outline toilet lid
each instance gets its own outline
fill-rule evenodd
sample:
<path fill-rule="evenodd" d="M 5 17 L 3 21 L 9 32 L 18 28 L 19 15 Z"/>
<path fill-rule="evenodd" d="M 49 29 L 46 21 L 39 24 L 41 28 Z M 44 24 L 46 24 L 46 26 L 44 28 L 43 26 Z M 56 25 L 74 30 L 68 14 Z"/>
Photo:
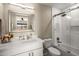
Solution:
<path fill-rule="evenodd" d="M 59 50 L 53 47 L 49 47 L 48 49 L 51 54 L 60 55 L 61 54 Z"/>

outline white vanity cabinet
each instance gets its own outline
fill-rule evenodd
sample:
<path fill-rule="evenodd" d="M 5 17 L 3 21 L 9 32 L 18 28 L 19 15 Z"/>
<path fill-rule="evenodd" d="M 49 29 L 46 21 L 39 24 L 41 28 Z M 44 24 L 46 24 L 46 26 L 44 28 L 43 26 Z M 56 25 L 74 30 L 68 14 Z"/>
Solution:
<path fill-rule="evenodd" d="M 42 48 L 32 51 L 32 56 L 43 56 L 43 48 Z"/>
<path fill-rule="evenodd" d="M 26 45 L 25 47 L 21 49 L 25 49 L 25 48 L 27 49 L 23 51 L 21 50 L 18 54 L 17 52 L 16 56 L 43 56 L 43 45 L 41 41 L 40 43 L 38 39 L 37 41 L 30 42 L 27 47 Z"/>
<path fill-rule="evenodd" d="M 43 49 L 41 48 L 38 49 L 26 52 L 21 53 L 16 55 L 17 56 L 43 56 Z"/>
<path fill-rule="evenodd" d="M 30 53 L 28 52 L 22 52 L 24 53 L 20 53 L 15 56 L 29 56 Z"/>
<path fill-rule="evenodd" d="M 43 56 L 43 44 L 42 40 L 38 39 L 34 39 L 30 40 L 26 41 L 27 40 L 21 41 L 21 40 L 16 42 L 10 43 L 8 43 L 4 45 L 2 45 L 4 44 L 0 45 L 0 56 Z"/>

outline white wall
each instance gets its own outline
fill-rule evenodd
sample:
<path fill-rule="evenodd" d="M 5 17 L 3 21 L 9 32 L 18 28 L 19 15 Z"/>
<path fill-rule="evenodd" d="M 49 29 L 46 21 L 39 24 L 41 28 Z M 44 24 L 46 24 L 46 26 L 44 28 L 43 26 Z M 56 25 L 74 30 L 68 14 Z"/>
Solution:
<path fill-rule="evenodd" d="M 52 10 L 51 7 L 46 6 L 42 5 L 36 5 L 35 8 L 35 13 L 33 27 L 34 25 L 34 29 L 40 38 L 51 38 L 52 36 L 52 22 L 50 22 L 50 24 L 48 28 L 47 27 L 48 24 L 52 17 L 51 12 L 52 14 Z"/>
<path fill-rule="evenodd" d="M 8 8 L 6 4 L 2 4 L 1 2 L 0 7 L 0 16 L 2 20 L 2 34 L 4 34 L 8 32 L 8 9 L 6 8 Z"/>
<path fill-rule="evenodd" d="M 2 28 L 1 29 L 3 34 L 5 32 L 5 28 L 3 22 L 4 22 L 3 15 L 3 4 L 0 4 L 0 18 L 2 22 Z M 3 29 L 3 30 L 2 31 L 2 29 Z"/>
<path fill-rule="evenodd" d="M 4 10 L 3 8 L 4 12 L 4 15 L 3 15 L 5 22 L 4 21 L 5 25 L 5 33 L 8 33 L 9 31 L 9 21 L 8 10 L 8 4 L 4 4 Z"/>

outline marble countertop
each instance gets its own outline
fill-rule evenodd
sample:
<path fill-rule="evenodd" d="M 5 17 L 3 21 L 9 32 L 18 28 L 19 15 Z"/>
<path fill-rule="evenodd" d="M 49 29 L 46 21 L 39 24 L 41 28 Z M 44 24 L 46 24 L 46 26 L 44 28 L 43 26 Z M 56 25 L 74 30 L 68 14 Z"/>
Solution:
<path fill-rule="evenodd" d="M 31 50 L 42 47 L 42 40 L 38 40 L 32 39 L 34 40 L 27 40 L 29 41 L 23 40 L 12 42 L 7 43 L 3 44 L 0 44 L 0 56 L 10 56 L 15 55 L 19 53 L 26 52 L 30 50 Z"/>

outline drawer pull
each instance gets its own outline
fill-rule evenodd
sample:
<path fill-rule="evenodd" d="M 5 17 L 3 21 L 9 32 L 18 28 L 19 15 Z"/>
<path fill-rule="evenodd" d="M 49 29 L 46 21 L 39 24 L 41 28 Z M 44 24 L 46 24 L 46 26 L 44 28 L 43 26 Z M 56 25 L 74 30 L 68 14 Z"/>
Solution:
<path fill-rule="evenodd" d="M 34 56 L 34 53 L 32 51 L 32 56 Z"/>
<path fill-rule="evenodd" d="M 31 56 L 30 52 L 29 55 L 30 56 Z"/>

